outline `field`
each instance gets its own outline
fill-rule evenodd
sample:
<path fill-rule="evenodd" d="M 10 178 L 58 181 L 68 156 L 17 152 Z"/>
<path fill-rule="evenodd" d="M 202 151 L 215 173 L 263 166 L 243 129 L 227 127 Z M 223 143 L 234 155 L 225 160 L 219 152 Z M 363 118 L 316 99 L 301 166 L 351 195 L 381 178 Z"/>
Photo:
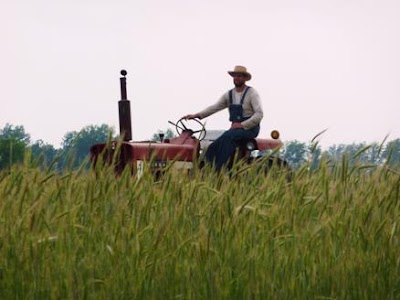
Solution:
<path fill-rule="evenodd" d="M 100 170 L 96 173 L 83 170 L 60 173 L 25 165 L 0 174 L 0 299 L 400 299 L 400 172 L 384 167 L 350 166 L 344 161 L 335 167 L 323 163 L 312 173 L 306 166 L 293 173 L 289 182 L 285 173 L 272 172 L 267 176 L 261 176 L 251 169 L 241 166 L 231 176 L 196 171 L 190 176 L 168 172 L 156 183 L 147 171 L 141 179 L 133 178 L 126 172 L 116 178 L 111 169 Z"/>

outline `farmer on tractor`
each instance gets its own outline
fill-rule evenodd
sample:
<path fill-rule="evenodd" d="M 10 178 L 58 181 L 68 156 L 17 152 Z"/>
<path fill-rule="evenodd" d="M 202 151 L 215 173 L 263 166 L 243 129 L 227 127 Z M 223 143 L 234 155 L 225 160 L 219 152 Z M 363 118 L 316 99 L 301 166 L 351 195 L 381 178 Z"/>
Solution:
<path fill-rule="evenodd" d="M 217 171 L 221 170 L 230 160 L 235 153 L 238 142 L 244 139 L 251 139 L 258 136 L 260 129 L 260 123 L 263 117 L 263 110 L 258 92 L 253 88 L 245 84 L 253 77 L 244 66 L 235 66 L 234 71 L 228 71 L 228 74 L 233 77 L 234 88 L 224 93 L 215 104 L 208 107 L 198 113 L 185 115 L 183 119 L 203 119 L 225 108 L 229 108 L 229 121 L 232 123 L 230 129 L 226 131 L 208 147 L 205 156 L 206 160 L 213 165 Z"/>

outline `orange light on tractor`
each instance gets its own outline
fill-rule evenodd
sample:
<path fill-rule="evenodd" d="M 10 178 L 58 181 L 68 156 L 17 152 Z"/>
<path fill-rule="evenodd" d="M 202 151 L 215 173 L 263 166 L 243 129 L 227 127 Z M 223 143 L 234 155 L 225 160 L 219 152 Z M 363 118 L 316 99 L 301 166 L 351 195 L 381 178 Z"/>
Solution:
<path fill-rule="evenodd" d="M 278 139 L 280 135 L 280 134 L 277 130 L 273 130 L 272 132 L 271 130 L 271 137 L 274 139 Z"/>

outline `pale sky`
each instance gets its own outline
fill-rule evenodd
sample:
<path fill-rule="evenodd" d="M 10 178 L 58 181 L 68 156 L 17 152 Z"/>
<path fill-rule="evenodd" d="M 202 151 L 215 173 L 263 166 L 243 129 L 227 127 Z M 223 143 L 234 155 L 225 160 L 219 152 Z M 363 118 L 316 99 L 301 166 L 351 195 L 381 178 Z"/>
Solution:
<path fill-rule="evenodd" d="M 389 141 L 400 137 L 400 0 L 249 0 L 245 1 L 227 0 L 107 0 L 0 0 L 0 86 L 0 129 L 6 124 L 23 125 L 34 141 L 40 139 L 59 147 L 65 133 L 90 125 L 109 124 L 118 132 L 119 70 L 128 70 L 127 83 L 128 97 L 131 102 L 133 140 L 149 139 L 155 132 L 171 127 L 167 120 L 175 121 L 185 114 L 197 112 L 216 101 L 222 94 L 233 86 L 231 77 L 226 73 L 237 65 L 245 65 L 254 77 L 248 84 L 259 92 L 264 110 L 260 137 L 267 137 L 272 129 L 279 130 L 284 141 L 293 140 L 308 142 L 320 131 L 328 129 L 319 140 L 322 146 L 342 143 L 382 141 L 389 133 Z M 229 127 L 227 110 L 206 118 L 208 129 L 224 129 Z"/>

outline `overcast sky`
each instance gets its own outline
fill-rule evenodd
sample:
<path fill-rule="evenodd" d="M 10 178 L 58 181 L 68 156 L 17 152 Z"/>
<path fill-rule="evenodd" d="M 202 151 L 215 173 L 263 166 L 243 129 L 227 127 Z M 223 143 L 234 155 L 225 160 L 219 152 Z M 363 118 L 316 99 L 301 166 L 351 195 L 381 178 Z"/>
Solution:
<path fill-rule="evenodd" d="M 400 138 L 400 2 L 396 0 L 212 0 L 34 0 L 0 0 L 0 86 L 0 129 L 6 124 L 23 125 L 34 141 L 40 139 L 59 147 L 65 133 L 91 124 L 98 125 L 105 123 L 118 129 L 119 71 L 125 68 L 128 72 L 127 81 L 128 97 L 131 103 L 134 140 L 148 139 L 156 132 L 170 127 L 168 120 L 175 121 L 185 114 L 197 112 L 216 101 L 220 95 L 233 86 L 231 77 L 226 73 L 238 64 L 246 66 L 253 76 L 249 84 L 258 90 L 262 100 L 264 115 L 260 136 L 267 137 L 272 129 L 279 129 L 283 140 L 309 141 L 318 133 L 327 128 L 319 142 L 324 146 L 342 143 L 382 141 L 389 133 L 389 140 Z M 207 129 L 224 129 L 229 127 L 227 110 L 207 118 Z"/>

